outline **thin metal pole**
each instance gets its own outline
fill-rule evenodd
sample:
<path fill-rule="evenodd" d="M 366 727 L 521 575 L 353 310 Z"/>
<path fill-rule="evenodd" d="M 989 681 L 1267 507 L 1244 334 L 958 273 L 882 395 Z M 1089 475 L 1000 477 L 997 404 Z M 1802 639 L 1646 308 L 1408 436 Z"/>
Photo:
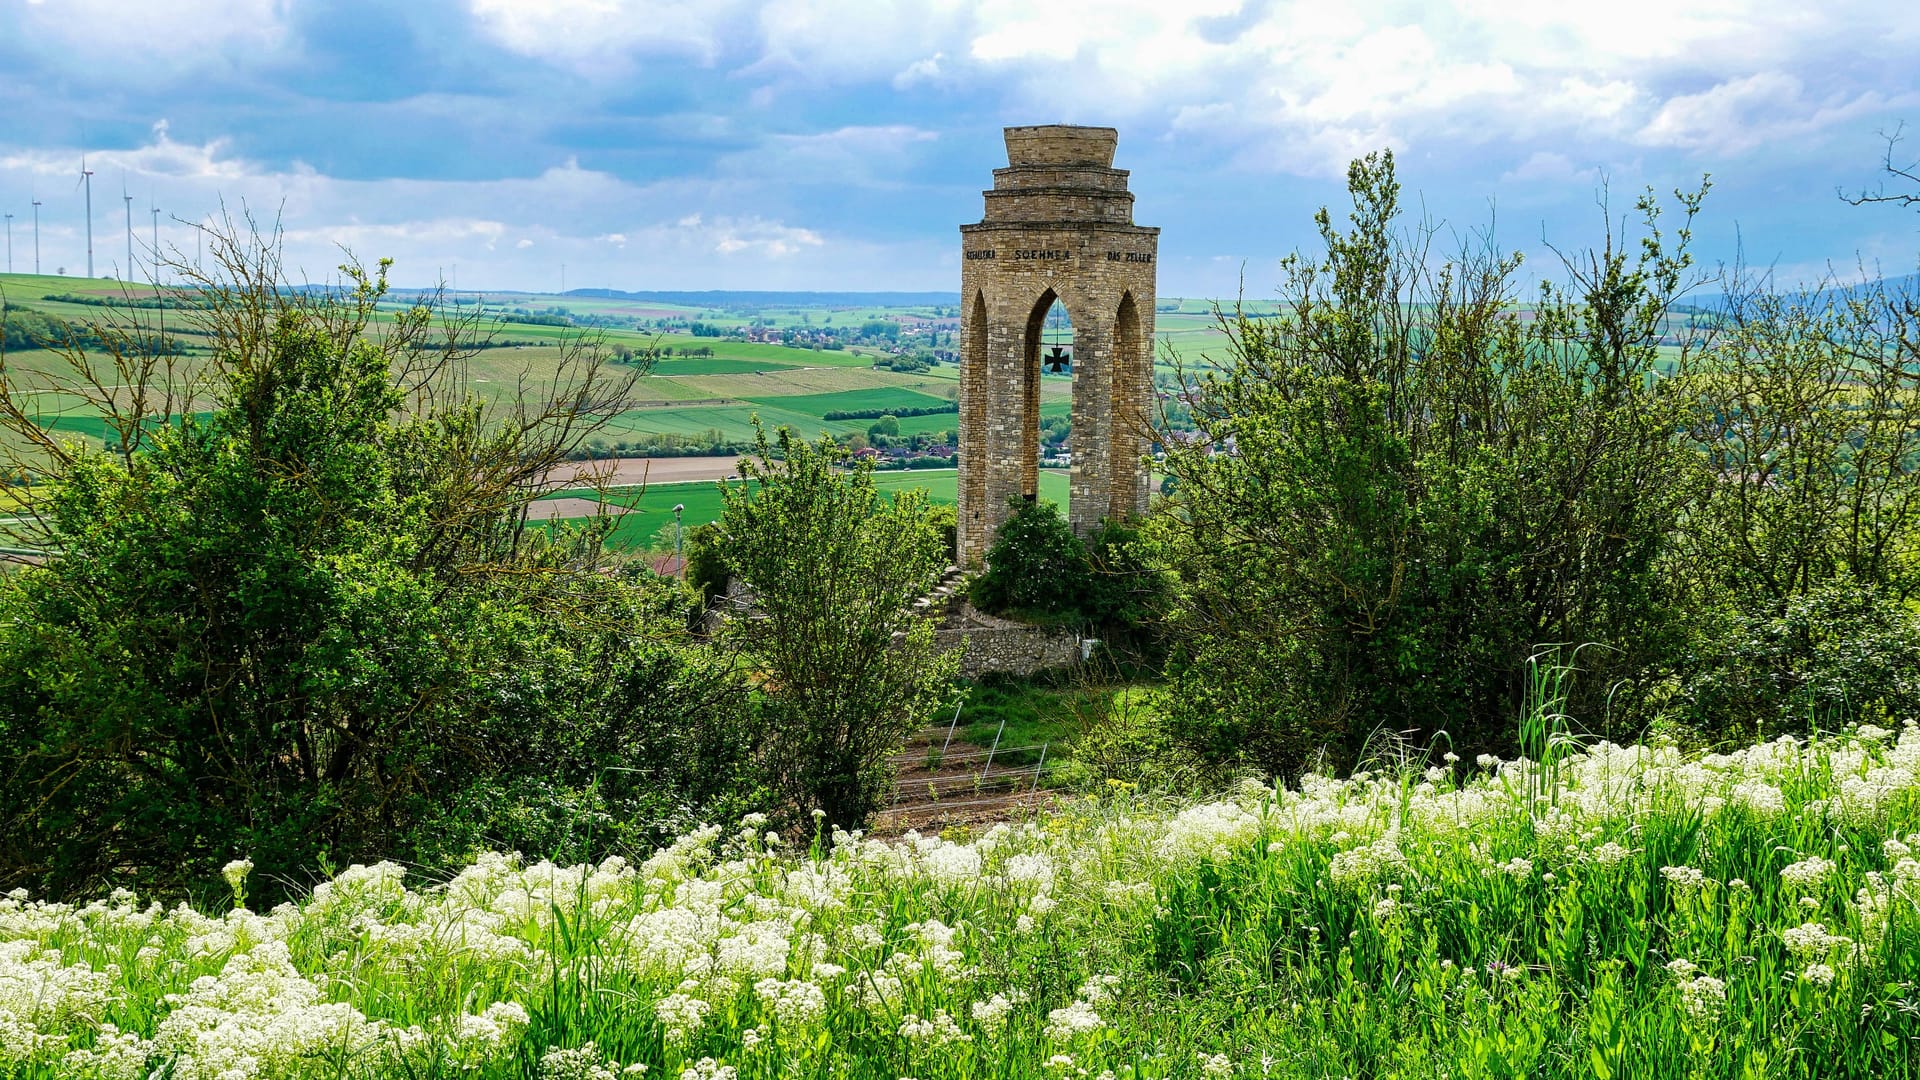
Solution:
<path fill-rule="evenodd" d="M 1043 750 L 1036 768 L 1034 782 L 1031 791 L 1037 791 L 1038 784 L 1044 769 L 1044 765 L 1050 744 L 1050 740 L 1048 743 L 1043 745 Z"/>
<path fill-rule="evenodd" d="M 964 703 L 964 698 L 956 704 L 956 710 L 947 735 L 942 748 L 942 756 L 943 760 L 953 737 Z"/>
<path fill-rule="evenodd" d="M 11 241 L 11 222 L 15 215 L 11 213 L 5 214 L 6 224 L 7 264 L 7 271 L 9 274 L 13 273 L 12 244 Z"/>
<path fill-rule="evenodd" d="M 37 276 L 41 273 L 39 237 L 39 219 L 38 210 L 43 203 L 36 198 L 32 201 L 34 226 L 34 272 Z"/>
<path fill-rule="evenodd" d="M 122 274 L 123 282 L 131 281 L 135 271 L 132 243 L 131 204 L 133 200 L 131 195 L 122 194 L 125 202 L 125 217 L 127 262 Z"/>
<path fill-rule="evenodd" d="M 983 781 L 990 772 L 993 757 L 1004 730 L 1005 720 L 1003 716 L 987 758 L 986 762 L 981 775 Z"/>

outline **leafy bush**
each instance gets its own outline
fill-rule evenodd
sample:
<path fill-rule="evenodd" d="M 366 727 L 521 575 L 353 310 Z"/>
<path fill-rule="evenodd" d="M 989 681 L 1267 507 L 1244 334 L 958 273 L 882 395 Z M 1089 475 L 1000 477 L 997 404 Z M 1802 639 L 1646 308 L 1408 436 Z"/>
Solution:
<path fill-rule="evenodd" d="M 1920 615 L 1871 586 L 1830 583 L 1786 599 L 1771 611 L 1725 611 L 1709 622 L 1679 667 L 1678 718 L 1694 730 L 1720 737 L 1768 738 L 1784 733 L 1835 729 L 1857 721 L 1895 723 L 1920 714 Z"/>
<path fill-rule="evenodd" d="M 687 582 L 697 593 L 704 604 L 710 605 L 726 592 L 729 574 L 725 558 L 720 546 L 723 533 L 718 522 L 708 522 L 686 529 L 684 549 Z"/>
<path fill-rule="evenodd" d="M 1112 788 L 1187 795 L 1217 789 L 1225 774 L 1176 737 L 1168 721 L 1166 691 L 1157 688 L 1131 687 L 1115 692 L 1094 724 L 1074 741 L 1071 764 L 1062 770 L 1064 779 L 1100 794 Z"/>
<path fill-rule="evenodd" d="M 599 531 L 549 533 L 524 527 L 522 509 L 542 477 L 594 428 L 582 406 L 619 393 L 594 354 L 570 354 L 547 409 L 500 422 L 475 401 L 413 393 L 424 373 L 451 371 L 461 352 L 423 339 L 435 313 L 415 307 L 379 333 L 372 320 L 386 281 L 356 272 L 350 296 L 279 289 L 271 251 L 231 241 L 217 248 L 231 279 L 208 291 L 213 410 L 202 418 L 109 413 L 133 437 L 108 454 L 50 440 L 0 385 L 0 423 L 46 450 L 23 508 L 50 557 L 45 565 L 0 578 L 0 880 L 64 893 L 108 881 L 163 889 L 204 878 L 237 854 L 248 853 L 272 883 L 296 882 L 323 861 L 455 858 L 467 842 L 573 843 L 564 818 L 589 798 L 637 838 L 651 819 L 674 829 L 754 784 L 751 713 L 729 666 L 680 647 L 686 598 L 670 583 L 634 586 L 606 574 Z M 158 396 L 100 402 L 134 410 Z"/>
<path fill-rule="evenodd" d="M 1077 538 L 1056 504 L 1044 499 L 1027 500 L 1016 497 L 1010 501 L 1012 515 L 1001 524 L 985 557 L 985 569 L 971 584 L 971 602 L 985 611 L 1039 620 L 1078 621 L 1090 573 L 1086 546 Z"/>
<path fill-rule="evenodd" d="M 931 506 L 928 512 L 928 521 L 941 536 L 941 549 L 946 560 L 950 563 L 957 558 L 957 509 L 951 504 L 940 504 Z"/>
<path fill-rule="evenodd" d="M 1610 246 L 1576 269 L 1570 291 L 1549 287 L 1524 323 L 1511 303 L 1518 258 L 1476 253 L 1437 269 L 1396 231 L 1399 192 L 1390 154 L 1355 162 L 1348 176 L 1354 203 L 1351 231 L 1338 231 L 1324 209 L 1317 218 L 1326 254 L 1286 260 L 1281 319 L 1225 318 L 1231 359 L 1197 380 L 1192 416 L 1203 438 L 1167 447 L 1166 470 L 1178 485 L 1162 525 L 1181 588 L 1172 623 L 1175 721 L 1194 745 L 1215 758 L 1245 760 L 1271 772 L 1293 773 L 1322 750 L 1350 765 L 1374 730 L 1402 731 L 1419 743 L 1444 730 L 1463 753 L 1508 747 L 1529 656 L 1546 643 L 1592 643 L 1568 710 L 1599 727 L 1609 720 L 1609 695 L 1673 651 L 1684 610 L 1663 562 L 1700 472 L 1677 433 L 1687 427 L 1689 399 L 1671 380 L 1657 379 L 1667 306 L 1690 261 L 1664 244 L 1651 199 L 1640 202 L 1648 226 L 1636 257 Z"/>
<path fill-rule="evenodd" d="M 1159 549 L 1157 537 L 1150 536 L 1134 521 L 1105 521 L 1086 539 L 1089 572 L 1081 608 L 1083 616 L 1110 651 L 1130 662 L 1143 661 L 1152 666 L 1163 658 L 1165 643 L 1161 623 L 1172 603 L 1174 577 L 1165 570 L 1165 553 Z"/>

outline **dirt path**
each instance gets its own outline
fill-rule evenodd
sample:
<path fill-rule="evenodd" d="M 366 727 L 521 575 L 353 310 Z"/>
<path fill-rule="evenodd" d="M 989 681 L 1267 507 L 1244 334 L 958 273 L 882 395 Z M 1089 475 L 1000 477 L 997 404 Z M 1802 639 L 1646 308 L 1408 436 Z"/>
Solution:
<path fill-rule="evenodd" d="M 580 498 L 563 498 L 537 501 L 528 504 L 527 519 L 538 521 L 590 518 L 595 516 L 604 508 L 609 515 L 618 518 L 631 510 L 614 502 L 602 503 L 594 499 Z"/>

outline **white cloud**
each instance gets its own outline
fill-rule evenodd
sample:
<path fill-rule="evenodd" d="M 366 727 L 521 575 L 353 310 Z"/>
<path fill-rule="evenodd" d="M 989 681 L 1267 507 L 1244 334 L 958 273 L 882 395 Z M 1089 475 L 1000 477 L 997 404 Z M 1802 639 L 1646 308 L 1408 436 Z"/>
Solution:
<path fill-rule="evenodd" d="M 281 48 L 287 37 L 290 0 L 174 0 L 128 3 L 123 0 L 61 0 L 57 3 L 30 3 L 17 9 L 15 32 L 46 54 L 71 57 L 78 77 L 109 82 L 142 84 L 176 76 L 192 69 L 253 57 Z M 118 58 L 112 62 L 95 62 L 102 57 Z"/>
<path fill-rule="evenodd" d="M 1599 180 L 1600 173 L 1597 167 L 1577 167 L 1566 154 L 1550 151 L 1535 151 L 1521 164 L 1499 177 L 1502 183 L 1526 183 L 1557 187 L 1572 185 L 1591 185 Z"/>
<path fill-rule="evenodd" d="M 1784 72 L 1762 72 L 1726 81 L 1699 93 L 1676 96 L 1667 100 L 1641 131 L 1638 138 L 1647 145 L 1672 147 L 1702 153 L 1734 155 L 1777 141 L 1807 136 L 1843 121 L 1920 101 L 1920 96 L 1910 92 L 1889 98 L 1875 91 L 1832 95 L 1820 100 L 1810 99 L 1800 78 Z"/>
<path fill-rule="evenodd" d="M 1898 81 L 1920 36 L 1920 5 L 1888 5 L 1882 0 L 1831 0 L 1819 5 L 1787 5 L 1754 0 L 1621 0 L 1601 5 L 1542 4 L 1535 0 L 1459 0 L 1447 5 L 1408 5 L 1402 0 L 1050 0 L 620 0 L 468 0 L 483 30 L 515 51 L 591 71 L 617 69 L 622 58 L 670 52 L 730 66 L 755 108 L 773 108 L 798 85 L 866 83 L 904 93 L 935 84 L 993 100 L 1009 118 L 1116 123 L 1203 141 L 1240 167 L 1336 176 L 1356 149 L 1440 149 L 1507 142 L 1563 150 L 1596 140 L 1741 155 L 1775 138 L 1811 135 L 1903 102 L 1911 81 L 1883 88 L 1848 83 L 1884 71 Z M 1729 116 L 1741 130 L 1716 128 Z"/>
<path fill-rule="evenodd" d="M 262 177 L 269 174 L 259 165 L 231 155 L 231 141 L 221 137 L 199 145 L 176 142 L 168 134 L 168 122 L 164 119 L 153 124 L 154 141 L 141 147 L 95 151 L 88 154 L 88 165 L 98 173 L 121 172 L 151 178 L 228 181 Z M 76 177 L 81 151 L 31 149 L 15 151 L 0 157 L 0 170 L 17 170 L 43 177 Z M 296 165 L 296 173 L 305 168 Z"/>
<path fill-rule="evenodd" d="M 931 56 L 915 61 L 894 75 L 891 83 L 896 90 L 905 90 L 921 84 L 939 82 L 943 75 L 941 64 L 945 57 L 944 52 L 936 52 Z"/>
<path fill-rule="evenodd" d="M 735 0 L 470 0 L 470 10 L 485 33 L 512 51 L 589 71 L 612 75 L 608 63 L 639 55 L 686 55 L 710 64 L 720 53 L 748 11 L 745 3 Z"/>
<path fill-rule="evenodd" d="M 929 57 L 964 37 L 971 17 L 970 4 L 961 0 L 773 0 L 761 6 L 758 17 L 760 59 L 752 70 L 811 82 L 840 83 L 891 78 L 899 71 L 901 57 Z"/>
<path fill-rule="evenodd" d="M 96 182 L 118 185 L 121 170 L 144 209 L 148 193 L 164 211 L 159 223 L 160 245 L 192 255 L 197 240 L 193 222 L 212 223 L 222 212 L 249 213 L 267 230 L 279 223 L 287 267 L 298 280 L 327 280 L 348 250 L 362 259 L 395 258 L 395 282 L 424 285 L 458 265 L 460 280 L 495 288 L 557 289 L 560 265 L 566 263 L 568 283 L 621 288 L 758 287 L 891 286 L 899 265 L 931 265 L 926 252 L 832 243 L 822 229 L 766 216 L 757 211 L 780 178 L 682 179 L 649 184 L 629 181 L 569 160 L 531 176 L 468 180 L 340 178 L 303 166 L 276 170 L 234 155 L 223 138 L 196 146 L 173 141 L 161 125 L 145 145 L 90 156 Z M 83 199 L 74 186 L 80 154 L 77 147 L 0 147 L 0 190 L 37 190 L 42 198 L 42 268 L 80 274 L 85 266 Z M 122 209 L 113 196 L 94 191 L 94 246 L 98 273 L 117 273 L 125 243 Z M 816 144 L 871 148 L 912 135 L 854 131 Z M 144 265 L 152 222 L 136 213 L 135 259 Z"/>
<path fill-rule="evenodd" d="M 822 247 L 826 242 L 820 234 L 811 229 L 790 227 L 777 222 L 750 217 L 742 219 L 720 218 L 701 228 L 710 239 L 712 250 L 723 255 L 752 254 L 778 259 L 795 255 L 805 249 Z"/>

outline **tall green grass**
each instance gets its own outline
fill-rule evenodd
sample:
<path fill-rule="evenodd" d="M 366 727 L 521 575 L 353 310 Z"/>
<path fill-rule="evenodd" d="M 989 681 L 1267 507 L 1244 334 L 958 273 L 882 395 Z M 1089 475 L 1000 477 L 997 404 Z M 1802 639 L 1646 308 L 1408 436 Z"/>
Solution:
<path fill-rule="evenodd" d="M 409 880 L 400 866 L 356 867 L 320 883 L 300 905 L 204 914 L 119 893 L 76 905 L 0 899 L 0 1072 L 16 1076 L 486 1076 L 760 1078 L 1165 1077 L 1898 1077 L 1920 1069 L 1920 727 L 1689 756 L 1667 747 L 1566 746 L 1555 763 L 1451 761 L 1336 780 L 1308 775 L 1295 790 L 1251 785 L 1204 805 L 1085 800 L 968 838 L 821 836 L 791 852 L 756 821 L 698 832 L 640 861 L 569 867 L 488 854 L 448 881 Z"/>

